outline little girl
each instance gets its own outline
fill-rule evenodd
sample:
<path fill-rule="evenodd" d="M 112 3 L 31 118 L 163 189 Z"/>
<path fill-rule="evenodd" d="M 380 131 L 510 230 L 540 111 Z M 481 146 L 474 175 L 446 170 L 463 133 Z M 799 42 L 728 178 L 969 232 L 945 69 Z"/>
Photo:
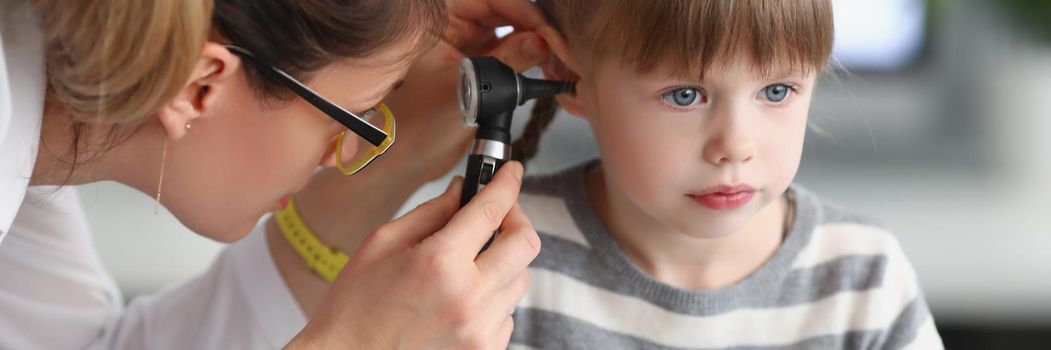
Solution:
<path fill-rule="evenodd" d="M 511 348 L 576 349 L 938 349 L 943 348 L 914 272 L 891 232 L 826 202 L 792 182 L 800 162 L 810 101 L 819 75 L 827 68 L 833 40 L 831 0 L 663 0 L 538 0 L 540 5 L 565 38 L 549 42 L 555 54 L 543 68 L 546 78 L 578 81 L 576 95 L 557 97 L 558 106 L 590 123 L 602 157 L 549 176 L 527 178 L 520 201 L 542 236 L 543 250 L 531 267 L 532 287 L 515 313 Z M 515 152 L 534 154 L 538 136 L 555 111 L 553 101 L 540 101 Z"/>

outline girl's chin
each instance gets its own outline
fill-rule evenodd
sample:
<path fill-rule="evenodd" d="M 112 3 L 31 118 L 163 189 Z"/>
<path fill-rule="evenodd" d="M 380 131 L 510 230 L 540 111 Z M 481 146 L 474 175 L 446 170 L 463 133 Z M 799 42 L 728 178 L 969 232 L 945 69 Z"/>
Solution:
<path fill-rule="evenodd" d="M 739 231 L 747 225 L 747 220 L 743 220 L 739 217 L 730 213 L 716 213 L 713 215 L 706 215 L 702 218 L 697 216 L 691 216 L 673 226 L 677 227 L 677 231 L 681 234 L 694 238 L 703 239 L 716 239 L 728 237 Z"/>

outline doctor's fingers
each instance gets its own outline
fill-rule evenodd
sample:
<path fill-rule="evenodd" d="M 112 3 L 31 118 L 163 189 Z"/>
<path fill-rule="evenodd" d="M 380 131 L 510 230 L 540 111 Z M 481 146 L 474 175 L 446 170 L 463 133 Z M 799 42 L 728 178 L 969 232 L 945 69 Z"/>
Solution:
<path fill-rule="evenodd" d="M 496 316 L 502 318 L 497 328 L 490 334 L 494 334 L 496 344 L 492 349 L 507 349 L 512 335 L 515 324 L 512 313 L 504 309 L 498 309 Z M 526 274 L 525 282 L 521 292 L 517 298 L 513 298 L 516 305 L 522 298 L 529 284 L 528 281 L 528 275 Z"/>
<path fill-rule="evenodd" d="M 463 185 L 463 178 L 458 176 L 451 180 L 444 193 L 420 205 L 400 218 L 378 228 L 368 236 L 355 256 L 364 261 L 379 259 L 402 253 L 414 247 L 444 227 L 458 210 L 460 197 Z"/>
<path fill-rule="evenodd" d="M 548 24 L 544 15 L 538 6 L 529 0 L 451 0 L 449 8 L 450 16 L 454 18 L 468 20 L 482 27 L 493 28 L 510 25 L 518 29 L 531 30 Z"/>
<path fill-rule="evenodd" d="M 509 212 L 500 228 L 500 232 L 489 249 L 479 255 L 475 262 L 485 287 L 495 291 L 501 290 L 513 282 L 524 272 L 539 253 L 541 248 L 541 242 L 537 233 L 521 208 L 516 204 Z"/>
<path fill-rule="evenodd" d="M 531 277 L 527 271 L 522 271 L 508 284 L 504 286 L 491 296 L 491 301 L 485 312 L 488 316 L 487 322 L 497 328 L 491 329 L 491 332 L 498 332 L 500 326 L 505 318 L 513 313 L 527 292 L 531 283 Z"/>
<path fill-rule="evenodd" d="M 493 349 L 505 349 L 509 348 L 510 338 L 512 336 L 514 325 L 514 321 L 513 316 L 507 315 L 504 320 L 495 336 L 502 341 Z"/>
<path fill-rule="evenodd" d="M 443 36 L 456 47 L 463 49 L 483 47 L 494 35 L 495 28 L 510 25 L 519 30 L 533 30 L 548 25 L 544 15 L 536 5 L 527 0 L 451 0 L 448 7 L 450 18 L 449 27 Z"/>
<path fill-rule="evenodd" d="M 494 56 L 517 72 L 522 72 L 530 68 L 541 64 L 548 56 L 549 49 L 543 38 L 535 32 L 530 31 L 513 33 L 502 39 L 496 48 L 485 54 L 490 56 Z"/>
<path fill-rule="evenodd" d="M 523 171 L 522 165 L 515 161 L 510 161 L 501 166 L 490 183 L 483 188 L 462 208 L 452 217 L 443 229 L 424 242 L 422 249 L 433 249 L 440 253 L 457 259 L 461 262 L 469 262 L 473 264 L 481 249 L 501 226 L 510 211 L 516 204 L 520 188 Z"/>

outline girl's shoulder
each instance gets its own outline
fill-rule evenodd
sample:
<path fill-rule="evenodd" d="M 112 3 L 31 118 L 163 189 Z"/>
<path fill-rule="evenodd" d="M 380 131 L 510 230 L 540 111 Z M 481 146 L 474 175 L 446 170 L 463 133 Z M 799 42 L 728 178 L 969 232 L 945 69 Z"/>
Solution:
<path fill-rule="evenodd" d="M 796 206 L 795 221 L 789 235 L 799 236 L 786 238 L 786 245 L 796 245 L 799 251 L 792 260 L 791 270 L 798 271 L 809 270 L 813 271 L 833 269 L 823 276 L 837 281 L 822 281 L 822 283 L 853 284 L 860 290 L 865 290 L 861 284 L 873 284 L 866 287 L 882 290 L 882 297 L 900 298 L 900 303 L 914 300 L 920 293 L 916 274 L 904 252 L 896 234 L 871 216 L 859 213 L 823 199 L 802 187 L 793 185 L 790 191 L 795 200 Z"/>
<path fill-rule="evenodd" d="M 791 192 L 795 197 L 797 209 L 795 229 L 806 228 L 796 239 L 800 248 L 790 264 L 789 274 L 804 275 L 807 280 L 800 285 L 825 286 L 839 286 L 845 290 L 822 299 L 821 303 L 832 304 L 849 309 L 861 319 L 865 319 L 865 329 L 883 329 L 882 335 L 872 340 L 874 347 L 890 346 L 897 342 L 931 344 L 933 348 L 941 348 L 928 307 L 922 293 L 918 276 L 905 254 L 895 233 L 870 216 L 859 213 L 822 199 L 815 194 L 797 186 L 793 186 Z M 786 239 L 786 245 L 793 239 Z"/>
<path fill-rule="evenodd" d="M 792 241 L 791 235 L 799 236 L 801 250 L 795 264 L 816 264 L 839 258 L 862 256 L 877 256 L 898 259 L 904 259 L 897 237 L 890 229 L 872 216 L 854 211 L 831 201 L 826 200 L 799 185 L 792 185 L 788 192 L 789 198 L 793 200 L 795 210 L 793 224 L 789 232 L 790 237 L 787 241 Z"/>

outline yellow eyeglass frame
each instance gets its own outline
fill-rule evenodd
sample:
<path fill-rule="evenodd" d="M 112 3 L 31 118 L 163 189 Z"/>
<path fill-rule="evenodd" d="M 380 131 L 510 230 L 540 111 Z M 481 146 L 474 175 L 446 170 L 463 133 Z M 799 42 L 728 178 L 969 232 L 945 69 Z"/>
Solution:
<path fill-rule="evenodd" d="M 338 169 L 345 175 L 350 176 L 360 171 L 381 155 L 384 154 L 395 141 L 396 123 L 392 112 L 386 104 L 381 102 L 372 108 L 382 114 L 384 119 L 384 128 L 381 130 L 387 135 L 379 145 L 373 147 L 365 156 L 353 161 L 350 165 L 343 164 L 342 157 L 343 143 L 351 130 L 346 130 L 339 134 L 335 145 L 336 149 L 336 159 Z M 350 137 L 358 137 L 356 134 Z"/>

